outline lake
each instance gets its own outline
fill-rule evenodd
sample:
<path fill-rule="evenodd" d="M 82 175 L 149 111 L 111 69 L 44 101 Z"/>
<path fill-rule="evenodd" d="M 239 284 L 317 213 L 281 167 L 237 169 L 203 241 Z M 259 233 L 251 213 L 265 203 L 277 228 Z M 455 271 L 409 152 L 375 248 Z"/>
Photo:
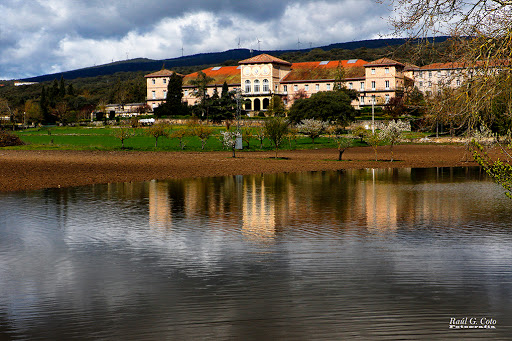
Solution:
<path fill-rule="evenodd" d="M 504 191 L 477 168 L 375 169 L 224 177 L 98 185 L 0 194 L 0 340 L 114 339 L 127 340 L 322 340 L 345 339 L 380 340 L 411 340 L 510 339 L 512 332 L 512 259 L 511 204 Z"/>

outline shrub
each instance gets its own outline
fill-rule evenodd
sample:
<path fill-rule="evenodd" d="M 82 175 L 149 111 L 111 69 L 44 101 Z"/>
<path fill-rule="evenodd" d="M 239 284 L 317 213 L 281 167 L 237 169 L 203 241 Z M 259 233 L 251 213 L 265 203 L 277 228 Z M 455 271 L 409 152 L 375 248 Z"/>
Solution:
<path fill-rule="evenodd" d="M 17 146 L 23 145 L 25 144 L 18 136 L 13 134 L 6 131 L 0 131 L 0 147 Z"/>

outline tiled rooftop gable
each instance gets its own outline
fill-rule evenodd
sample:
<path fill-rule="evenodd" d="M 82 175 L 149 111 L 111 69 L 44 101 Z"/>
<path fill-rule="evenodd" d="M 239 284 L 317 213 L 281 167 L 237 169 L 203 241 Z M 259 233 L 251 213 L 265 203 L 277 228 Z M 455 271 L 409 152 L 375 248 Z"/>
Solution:
<path fill-rule="evenodd" d="M 256 64 L 269 63 L 273 63 L 291 66 L 292 65 L 291 63 L 276 57 L 272 56 L 268 54 L 261 54 L 241 61 L 239 61 L 239 64 Z"/>
<path fill-rule="evenodd" d="M 167 69 L 163 69 L 156 72 L 151 73 L 145 76 L 147 78 L 152 77 L 150 78 L 157 77 L 166 77 L 171 76 L 171 75 L 176 72 Z M 177 73 L 178 75 L 183 76 L 182 74 Z"/>
<path fill-rule="evenodd" d="M 374 61 L 370 62 L 366 64 L 366 67 L 379 66 L 405 66 L 405 65 L 397 61 L 387 58 L 384 57 Z"/>

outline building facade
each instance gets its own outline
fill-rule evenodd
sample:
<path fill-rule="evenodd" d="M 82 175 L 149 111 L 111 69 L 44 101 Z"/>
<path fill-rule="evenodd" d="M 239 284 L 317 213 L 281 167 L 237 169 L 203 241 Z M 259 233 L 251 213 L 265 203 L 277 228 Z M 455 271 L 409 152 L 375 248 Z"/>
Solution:
<path fill-rule="evenodd" d="M 207 95 L 212 96 L 216 90 L 220 94 L 223 83 L 226 82 L 230 91 L 240 87 L 244 101 L 244 109 L 250 113 L 255 113 L 267 110 L 272 96 L 277 95 L 281 97 L 285 105 L 289 108 L 297 98 L 309 97 L 314 94 L 321 91 L 330 91 L 334 89 L 336 77 L 342 74 L 342 82 L 344 86 L 359 93 L 358 99 L 353 101 L 352 105 L 357 109 L 367 106 L 386 104 L 391 98 L 403 96 L 406 88 L 414 85 L 414 71 L 410 71 L 404 64 L 387 58 L 383 58 L 372 62 L 368 62 L 360 59 L 291 63 L 267 54 L 262 54 L 251 58 L 240 61 L 238 66 L 220 66 L 208 68 L 201 71 L 211 80 L 208 84 Z M 157 72 L 146 75 L 147 83 L 147 104 L 153 109 L 165 101 L 168 81 L 172 71 L 168 70 L 162 70 Z M 198 72 L 183 76 L 183 101 L 189 105 L 193 105 L 199 100 L 196 95 L 197 90 L 193 83 L 199 75 Z"/>

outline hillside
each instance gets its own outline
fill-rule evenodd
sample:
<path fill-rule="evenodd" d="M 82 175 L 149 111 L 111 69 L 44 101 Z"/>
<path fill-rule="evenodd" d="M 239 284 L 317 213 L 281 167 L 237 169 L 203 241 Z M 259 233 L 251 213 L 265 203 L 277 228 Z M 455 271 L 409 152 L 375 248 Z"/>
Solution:
<path fill-rule="evenodd" d="M 111 63 L 103 65 L 57 73 L 44 75 L 22 79 L 25 81 L 38 82 L 51 81 L 63 77 L 68 80 L 72 80 L 78 78 L 83 78 L 110 75 L 120 72 L 134 72 L 138 71 L 147 72 L 155 71 L 161 69 L 164 64 L 166 68 L 172 69 L 208 65 L 217 65 L 221 64 L 226 65 L 235 63 L 239 60 L 245 59 L 257 54 L 266 53 L 276 56 L 285 57 L 291 62 L 298 61 L 297 56 L 306 56 L 314 59 L 307 59 L 311 61 L 315 60 L 315 54 L 310 55 L 312 51 L 317 51 L 316 56 L 320 50 L 324 52 L 322 56 L 323 57 L 344 55 L 340 51 L 351 57 L 357 54 L 360 55 L 355 58 L 366 59 L 373 59 L 360 54 L 365 54 L 368 50 L 389 49 L 385 54 L 389 54 L 390 50 L 395 50 L 397 46 L 401 46 L 407 43 L 407 40 L 403 38 L 396 38 L 394 39 L 386 39 L 366 40 L 332 44 L 326 46 L 297 50 L 252 51 L 248 49 L 235 49 L 222 52 L 210 53 L 204 53 L 181 57 L 161 60 L 154 60 L 145 58 L 141 58 Z M 436 38 L 436 42 L 443 42 L 448 38 L 444 37 Z M 357 51 L 363 49 L 365 53 Z M 333 51 L 337 53 L 327 53 Z M 377 55 L 381 56 L 377 53 L 373 55 Z"/>

